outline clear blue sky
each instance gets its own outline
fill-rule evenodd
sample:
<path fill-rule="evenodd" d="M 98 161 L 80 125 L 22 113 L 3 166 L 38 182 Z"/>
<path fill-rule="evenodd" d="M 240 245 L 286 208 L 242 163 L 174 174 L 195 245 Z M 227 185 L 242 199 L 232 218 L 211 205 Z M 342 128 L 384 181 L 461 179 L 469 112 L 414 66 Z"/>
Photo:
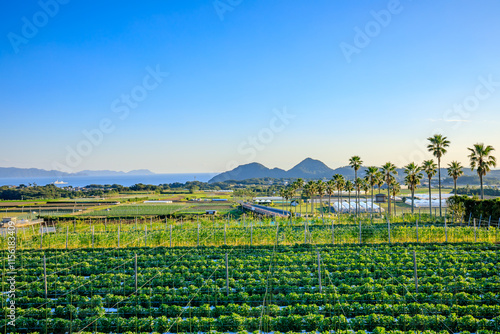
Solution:
<path fill-rule="evenodd" d="M 93 1 L 59 0 L 57 9 L 53 0 L 29 1 L 8 1 L 0 14 L 0 108 L 2 115 L 2 140 L 0 146 L 0 167 L 66 168 L 69 172 L 87 169 L 127 170 L 145 168 L 158 172 L 220 172 L 234 165 L 257 161 L 271 167 L 289 168 L 306 157 L 320 159 L 332 168 L 346 165 L 350 156 L 359 154 L 367 165 L 380 165 L 390 160 L 400 166 L 411 160 L 418 162 L 430 156 L 421 149 L 427 137 L 437 132 L 446 135 L 452 144 L 443 162 L 457 159 L 467 165 L 467 146 L 484 141 L 500 150 L 500 39 L 500 3 L 496 1 L 363 1 L 299 0 Z M 86 138 L 84 131 L 94 131 L 93 143 Z M 107 130 L 101 137 L 94 132 L 100 126 Z M 294 117 L 281 119 L 275 115 L 286 112 Z M 162 74 L 155 79 L 150 73 L 159 69 Z M 121 100 L 133 94 L 138 100 Z"/>

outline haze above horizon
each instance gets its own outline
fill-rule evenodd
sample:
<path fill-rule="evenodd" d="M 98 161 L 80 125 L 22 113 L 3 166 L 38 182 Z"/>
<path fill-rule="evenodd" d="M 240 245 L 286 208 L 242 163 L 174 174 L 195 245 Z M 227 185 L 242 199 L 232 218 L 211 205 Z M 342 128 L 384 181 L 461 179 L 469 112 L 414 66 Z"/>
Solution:
<path fill-rule="evenodd" d="M 39 0 L 6 3 L 0 17 L 0 79 L 3 140 L 0 145 L 0 167 L 55 169 L 68 172 L 87 170 L 125 170 L 148 169 L 156 173 L 222 172 L 252 162 L 288 170 L 308 156 L 320 160 L 333 169 L 347 165 L 350 156 L 359 155 L 366 166 L 392 162 L 399 166 L 411 161 L 420 162 L 433 156 L 426 151 L 427 138 L 438 132 L 449 138 L 451 144 L 442 160 L 442 166 L 455 159 L 468 166 L 468 147 L 479 141 L 499 149 L 498 127 L 500 123 L 500 46 L 495 35 L 500 29 L 500 3 L 493 1 L 459 1 L 417 2 L 409 0 L 338 2 L 320 0 L 313 3 L 304 0 L 288 1 L 181 0 L 140 2 Z"/>

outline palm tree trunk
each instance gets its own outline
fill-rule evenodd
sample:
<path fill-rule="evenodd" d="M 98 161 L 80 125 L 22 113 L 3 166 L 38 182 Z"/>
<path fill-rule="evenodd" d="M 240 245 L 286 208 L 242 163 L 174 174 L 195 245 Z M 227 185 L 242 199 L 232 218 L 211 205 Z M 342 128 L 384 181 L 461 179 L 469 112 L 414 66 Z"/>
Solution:
<path fill-rule="evenodd" d="M 391 215 L 391 201 L 390 190 L 390 186 L 389 182 L 387 182 L 388 190 L 388 214 L 390 218 Z"/>
<path fill-rule="evenodd" d="M 329 217 L 331 213 L 331 193 L 329 193 Z M 329 192 L 331 192 L 330 189 Z"/>
<path fill-rule="evenodd" d="M 429 204 L 430 216 L 432 220 L 432 207 L 431 202 L 432 204 L 431 199 L 431 177 L 429 177 Z"/>
<path fill-rule="evenodd" d="M 322 220 L 324 219 L 323 209 L 322 198 L 322 194 L 320 194 L 320 208 Z"/>
<path fill-rule="evenodd" d="M 485 199 L 484 198 L 483 182 L 483 178 L 482 174 L 479 175 L 480 179 L 481 195 L 481 200 Z"/>
<path fill-rule="evenodd" d="M 413 215 L 414 212 L 414 189 L 413 187 L 411 191 L 412 197 L 412 207 L 411 211 Z"/>
<path fill-rule="evenodd" d="M 439 196 L 439 204 L 440 214 L 440 218 L 442 218 L 442 213 L 441 196 L 441 177 L 440 162 L 440 158 L 438 158 L 438 178 Z"/>
<path fill-rule="evenodd" d="M 457 180 L 458 179 L 454 178 L 454 195 L 457 196 Z"/>
<path fill-rule="evenodd" d="M 374 205 L 373 196 L 373 188 L 374 188 L 372 185 L 371 198 L 371 216 L 370 214 L 371 220 L 372 225 L 373 223 L 373 209 Z"/>
<path fill-rule="evenodd" d="M 359 189 L 356 189 L 356 217 L 358 214 L 359 198 Z M 355 170 L 355 177 L 354 182 L 356 182 L 357 178 L 357 170 Z"/>
<path fill-rule="evenodd" d="M 342 210 L 340 204 L 340 192 L 337 188 L 338 205 L 339 211 L 340 214 Z"/>
<path fill-rule="evenodd" d="M 349 214 L 351 214 L 351 208 L 350 203 L 351 205 L 350 201 L 351 195 L 350 196 L 351 192 L 349 190 L 348 194 L 349 202 Z"/>

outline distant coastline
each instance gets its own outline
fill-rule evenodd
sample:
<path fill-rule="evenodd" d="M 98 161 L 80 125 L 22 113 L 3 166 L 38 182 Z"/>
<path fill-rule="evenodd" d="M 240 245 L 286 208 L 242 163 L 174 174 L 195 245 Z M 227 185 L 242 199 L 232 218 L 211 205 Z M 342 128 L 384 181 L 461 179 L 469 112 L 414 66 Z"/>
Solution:
<path fill-rule="evenodd" d="M 131 186 L 139 183 L 156 185 L 163 184 L 169 184 L 177 182 L 182 183 L 189 181 L 194 181 L 207 182 L 218 173 L 174 173 L 172 174 L 131 175 L 100 175 L 96 176 L 90 175 L 72 175 L 63 177 L 43 176 L 6 177 L 0 177 L 0 186 L 10 185 L 15 186 L 22 184 L 28 185 L 35 183 L 40 186 L 51 184 L 58 180 L 68 184 L 55 184 L 59 187 L 65 187 L 69 186 L 76 187 L 83 187 L 92 184 L 118 184 L 124 186 Z"/>

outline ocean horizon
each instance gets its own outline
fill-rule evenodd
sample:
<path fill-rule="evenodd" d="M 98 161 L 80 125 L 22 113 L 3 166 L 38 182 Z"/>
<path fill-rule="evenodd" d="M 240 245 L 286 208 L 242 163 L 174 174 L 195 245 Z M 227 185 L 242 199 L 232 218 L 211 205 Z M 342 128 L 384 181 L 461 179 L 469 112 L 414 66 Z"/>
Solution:
<path fill-rule="evenodd" d="M 174 173 L 172 174 L 136 175 L 97 176 L 68 176 L 63 178 L 47 177 L 24 177 L 0 178 L 0 186 L 6 186 L 4 185 L 14 186 L 34 184 L 41 186 L 49 184 L 52 184 L 57 181 L 66 182 L 63 184 L 57 184 L 58 187 L 72 186 L 73 187 L 84 187 L 93 184 L 106 185 L 118 184 L 124 186 L 131 186 L 139 183 L 156 185 L 163 184 L 169 184 L 177 182 L 182 183 L 190 181 L 195 181 L 206 182 L 219 173 Z"/>

